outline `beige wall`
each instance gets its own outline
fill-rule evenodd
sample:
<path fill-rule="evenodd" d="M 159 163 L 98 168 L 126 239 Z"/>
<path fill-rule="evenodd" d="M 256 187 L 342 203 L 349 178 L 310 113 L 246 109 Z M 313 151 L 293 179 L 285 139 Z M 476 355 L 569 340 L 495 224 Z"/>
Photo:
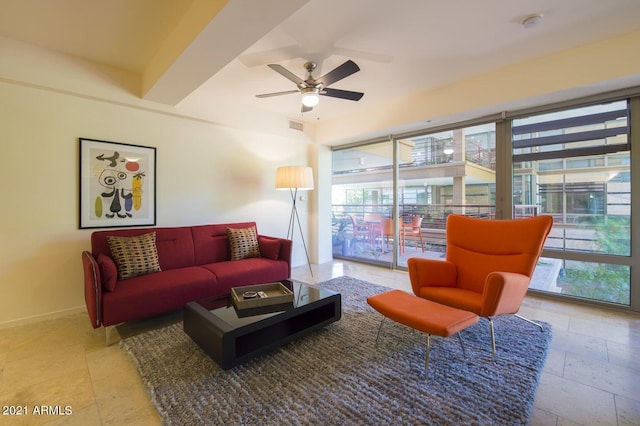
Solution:
<path fill-rule="evenodd" d="M 82 137 L 157 147 L 157 226 L 170 226 L 255 220 L 261 233 L 285 237 L 290 209 L 289 193 L 274 190 L 275 171 L 278 166 L 290 164 L 306 164 L 308 152 L 305 140 L 238 130 L 204 122 L 40 88 L 0 81 L 0 189 L 2 196 L 0 211 L 0 327 L 84 308 L 81 251 L 89 248 L 90 230 L 78 230 L 78 138 Z M 294 264 L 306 264 L 302 251 L 295 247 Z M 307 202 L 299 204 L 305 219 Z"/>
<path fill-rule="evenodd" d="M 289 193 L 272 189 L 277 166 L 312 164 L 316 172 L 316 190 L 307 194 L 307 201 L 298 201 L 303 222 L 309 221 L 311 229 L 307 238 L 313 262 L 330 260 L 330 158 L 330 149 L 310 143 L 327 144 L 363 138 L 414 121 L 432 120 L 431 124 L 497 111 L 506 103 L 519 106 L 542 103 L 541 95 L 559 99 L 608 90 L 640 75 L 640 56 L 632 54 L 640 43 L 640 31 L 532 61 L 352 114 L 344 119 L 327 122 L 305 134 L 283 129 L 284 118 L 254 116 L 248 111 L 231 121 L 236 128 L 220 126 L 205 119 L 185 118 L 190 112 L 146 102 L 135 94 L 140 77 L 118 70 L 110 69 L 0 37 L 0 189 L 2 196 L 0 206 L 0 327 L 84 308 L 80 253 L 89 247 L 90 230 L 78 230 L 78 137 L 83 137 L 157 147 L 157 226 L 169 226 L 256 220 L 261 233 L 285 236 L 291 202 Z M 299 237 L 294 237 L 294 266 L 307 263 Z M 256 123 L 278 130 L 257 131 Z"/>

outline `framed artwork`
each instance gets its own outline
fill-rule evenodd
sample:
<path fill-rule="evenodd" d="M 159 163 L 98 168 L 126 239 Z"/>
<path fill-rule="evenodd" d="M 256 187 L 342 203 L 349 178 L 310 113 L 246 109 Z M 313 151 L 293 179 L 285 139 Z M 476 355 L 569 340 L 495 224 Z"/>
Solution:
<path fill-rule="evenodd" d="M 156 226 L 156 148 L 90 139 L 79 138 L 79 229 L 139 226 Z"/>

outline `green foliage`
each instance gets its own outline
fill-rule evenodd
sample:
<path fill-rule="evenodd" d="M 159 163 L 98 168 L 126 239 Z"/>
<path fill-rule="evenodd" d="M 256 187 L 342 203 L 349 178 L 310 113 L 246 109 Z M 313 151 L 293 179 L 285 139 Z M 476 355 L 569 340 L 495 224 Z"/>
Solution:
<path fill-rule="evenodd" d="M 603 264 L 599 263 L 591 267 L 565 268 L 565 289 L 567 294 L 597 300 L 627 305 L 630 303 L 629 289 L 630 277 L 630 271 L 629 267 L 623 265 Z"/>
<path fill-rule="evenodd" d="M 364 195 L 362 191 L 358 189 L 354 190 L 355 189 L 350 189 L 346 191 L 346 203 L 352 205 L 362 205 L 364 202 Z"/>
<path fill-rule="evenodd" d="M 630 236 L 630 218 L 625 216 L 626 217 L 608 217 L 606 223 L 596 228 L 596 243 L 602 253 L 615 255 L 626 256 L 630 256 L 630 245 L 631 241 Z"/>
<path fill-rule="evenodd" d="M 627 305 L 630 303 L 630 267 L 622 265 L 599 263 L 589 264 L 582 262 L 567 262 L 564 269 L 563 286 L 567 294 L 598 300 Z M 595 242 L 600 252 L 607 254 L 626 256 L 630 255 L 630 217 L 608 217 L 603 225 L 596 227 L 595 234 Z"/>

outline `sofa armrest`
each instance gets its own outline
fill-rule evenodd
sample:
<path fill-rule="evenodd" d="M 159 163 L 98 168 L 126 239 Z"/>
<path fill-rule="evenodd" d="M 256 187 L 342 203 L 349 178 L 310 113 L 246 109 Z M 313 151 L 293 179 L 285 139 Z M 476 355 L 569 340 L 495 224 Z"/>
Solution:
<path fill-rule="evenodd" d="M 102 314 L 101 310 L 102 302 L 102 292 L 100 272 L 98 263 L 92 254 L 88 251 L 83 251 L 82 255 L 82 259 L 84 275 L 84 288 L 86 308 L 93 328 L 97 328 L 101 326 L 101 322 Z"/>
<path fill-rule="evenodd" d="M 519 273 L 503 272 L 492 272 L 486 278 L 484 290 L 482 297 L 482 316 L 493 316 L 503 314 L 513 314 L 517 313 L 529 287 L 530 281 L 530 277 Z"/>
<path fill-rule="evenodd" d="M 292 241 L 287 239 L 281 239 L 281 246 L 279 260 L 287 261 L 289 273 L 288 274 L 290 279 L 291 276 L 291 265 L 292 245 Z"/>

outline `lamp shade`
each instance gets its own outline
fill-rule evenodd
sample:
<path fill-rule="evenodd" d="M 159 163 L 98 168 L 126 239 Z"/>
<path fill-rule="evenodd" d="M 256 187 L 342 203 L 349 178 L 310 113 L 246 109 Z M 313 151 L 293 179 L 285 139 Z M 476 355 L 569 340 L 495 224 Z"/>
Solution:
<path fill-rule="evenodd" d="M 310 190 L 314 189 L 313 171 L 311 167 L 303 166 L 285 166 L 277 168 L 276 181 L 276 189 L 287 189 Z"/>

